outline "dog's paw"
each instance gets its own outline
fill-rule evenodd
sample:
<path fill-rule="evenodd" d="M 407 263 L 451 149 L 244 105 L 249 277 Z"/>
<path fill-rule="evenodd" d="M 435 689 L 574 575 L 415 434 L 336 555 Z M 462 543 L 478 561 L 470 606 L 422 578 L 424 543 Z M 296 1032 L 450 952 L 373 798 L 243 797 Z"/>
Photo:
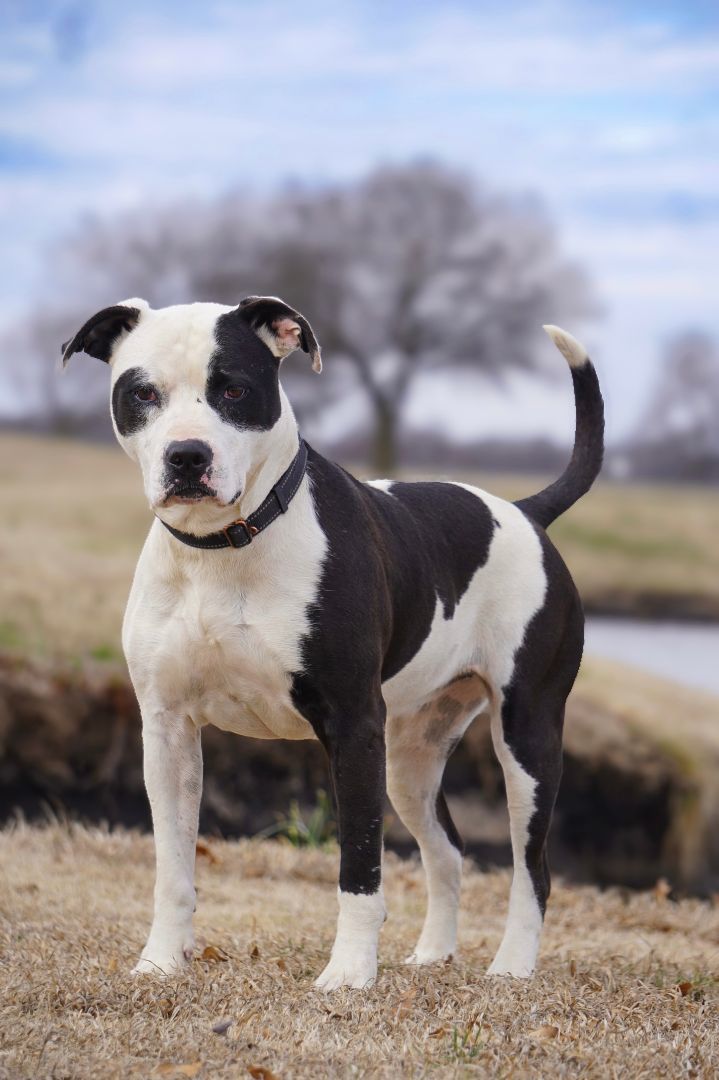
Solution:
<path fill-rule="evenodd" d="M 349 955 L 345 953 L 331 958 L 327 966 L 315 982 L 315 987 L 325 992 L 330 992 L 345 987 L 356 989 L 365 989 L 372 985 L 376 979 L 377 969 L 377 961 L 375 955 L 368 953 L 358 953 L 354 955 Z"/>
<path fill-rule="evenodd" d="M 487 970 L 487 976 L 500 976 L 527 979 L 532 976 L 534 969 L 524 965 L 514 965 L 498 964 L 495 959 Z"/>
<path fill-rule="evenodd" d="M 146 948 L 135 966 L 131 971 L 132 975 L 143 975 L 147 974 L 165 977 L 181 974 L 187 970 L 194 952 L 194 944 L 187 943 L 177 949 L 162 951 L 156 951 Z"/>
<path fill-rule="evenodd" d="M 529 959 L 520 955 L 502 955 L 501 949 L 486 972 L 488 976 L 507 976 L 524 979 L 528 978 L 533 974 L 535 965 L 533 959 Z"/>
<path fill-rule="evenodd" d="M 533 974 L 536 964 L 539 941 L 539 935 L 534 932 L 523 934 L 517 934 L 504 939 L 494 959 L 487 972 L 488 976 L 510 976 L 518 978 L 528 978 Z"/>
<path fill-rule="evenodd" d="M 441 962 L 449 962 L 453 957 L 455 952 L 455 948 L 441 947 L 423 947 L 418 944 L 414 952 L 407 957 L 404 962 L 407 965 L 419 966 L 424 965 Z"/>

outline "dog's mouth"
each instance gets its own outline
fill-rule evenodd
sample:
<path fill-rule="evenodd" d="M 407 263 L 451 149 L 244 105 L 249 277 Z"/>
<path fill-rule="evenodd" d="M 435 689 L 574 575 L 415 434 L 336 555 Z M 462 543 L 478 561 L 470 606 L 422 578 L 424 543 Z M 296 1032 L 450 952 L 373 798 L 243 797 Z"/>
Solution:
<path fill-rule="evenodd" d="M 217 492 L 204 483 L 200 482 L 178 482 L 168 491 L 163 501 L 164 506 L 193 503 L 208 500 L 217 501 Z"/>

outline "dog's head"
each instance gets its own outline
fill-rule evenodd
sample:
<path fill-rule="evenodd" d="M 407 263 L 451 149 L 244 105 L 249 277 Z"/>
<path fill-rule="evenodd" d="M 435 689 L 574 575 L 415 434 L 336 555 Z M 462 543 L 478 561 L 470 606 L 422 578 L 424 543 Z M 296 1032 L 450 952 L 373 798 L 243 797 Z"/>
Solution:
<path fill-rule="evenodd" d="M 276 297 L 248 297 L 235 309 L 207 302 L 152 310 L 144 300 L 128 300 L 95 313 L 63 348 L 63 364 L 76 352 L 85 352 L 109 364 L 112 375 L 112 417 L 117 438 L 130 457 L 139 462 L 150 507 L 164 520 L 180 528 L 224 524 L 229 506 L 237 508 L 250 482 L 272 454 L 292 443 L 295 426 L 291 409 L 279 383 L 280 360 L 299 347 L 310 355 L 315 372 L 321 370 L 320 348 L 307 319 Z"/>

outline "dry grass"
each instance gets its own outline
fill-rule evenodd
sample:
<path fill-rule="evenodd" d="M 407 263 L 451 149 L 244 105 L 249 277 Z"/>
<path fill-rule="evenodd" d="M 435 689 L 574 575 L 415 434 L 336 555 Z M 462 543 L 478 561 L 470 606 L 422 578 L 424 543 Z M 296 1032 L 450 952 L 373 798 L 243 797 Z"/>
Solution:
<path fill-rule="evenodd" d="M 0 532 L 0 560 L 4 571 L 0 579 L 0 648 L 19 648 L 25 653 L 73 660 L 88 656 L 109 660 L 120 660 L 120 627 L 135 563 L 150 521 L 136 469 L 118 447 L 98 447 L 70 441 L 8 436 L 0 437 L 0 494 L 3 510 L 3 526 Z"/>
<path fill-rule="evenodd" d="M 123 610 L 136 559 L 150 522 L 137 469 L 117 447 L 99 447 L 67 441 L 4 435 L 0 439 L 0 496 L 3 508 L 0 556 L 4 570 L 0 583 L 0 648 L 17 648 L 29 653 L 74 660 L 88 656 L 111 661 L 120 660 L 119 636 Z M 597 602 L 648 593 L 671 598 L 684 595 L 719 613 L 719 493 L 704 489 L 601 485 L 553 528 L 553 536 L 572 569 L 585 600 Z M 520 479 L 481 476 L 466 477 L 503 496 L 518 497 L 542 486 L 538 478 Z"/>
<path fill-rule="evenodd" d="M 10 1077 L 275 1077 L 475 1075 L 531 1077 L 560 1076 L 610 1077 L 715 1076 L 719 1067 L 716 1015 L 719 908 L 698 900 L 668 901 L 663 890 L 633 895 L 557 885 L 553 894 L 538 974 L 530 981 L 488 980 L 482 975 L 500 938 L 509 878 L 505 872 L 481 874 L 468 867 L 462 896 L 461 953 L 454 963 L 416 970 L 400 963 L 419 931 L 424 897 L 418 864 L 387 857 L 386 885 L 390 918 L 382 934 L 380 975 L 374 989 L 325 996 L 311 988 L 331 946 L 335 913 L 336 853 L 300 851 L 268 842 L 211 843 L 198 861 L 199 908 L 197 918 L 199 946 L 208 951 L 186 977 L 168 981 L 127 976 L 148 925 L 152 880 L 151 838 L 53 826 L 40 830 L 22 826 L 0 833 L 0 857 L 4 872 L 0 892 L 1 930 L 0 1075 Z"/>

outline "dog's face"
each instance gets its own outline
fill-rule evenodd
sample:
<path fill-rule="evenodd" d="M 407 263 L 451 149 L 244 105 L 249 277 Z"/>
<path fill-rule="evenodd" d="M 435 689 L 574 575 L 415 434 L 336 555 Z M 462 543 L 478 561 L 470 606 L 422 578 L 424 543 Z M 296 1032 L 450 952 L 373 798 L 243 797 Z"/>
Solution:
<path fill-rule="evenodd" d="M 129 300 L 95 314 L 64 348 L 64 363 L 75 352 L 84 351 L 109 363 L 112 373 L 112 417 L 117 438 L 130 457 L 139 462 L 150 507 L 169 523 L 181 527 L 200 513 L 205 521 L 220 520 L 221 512 L 238 505 L 251 477 L 271 453 L 272 432 L 283 422 L 294 425 L 291 410 L 278 382 L 280 360 L 298 347 L 311 354 L 314 370 L 321 370 L 320 351 L 313 332 L 305 318 L 275 297 L 249 297 L 235 309 L 207 302 L 152 310 L 144 300 Z"/>

